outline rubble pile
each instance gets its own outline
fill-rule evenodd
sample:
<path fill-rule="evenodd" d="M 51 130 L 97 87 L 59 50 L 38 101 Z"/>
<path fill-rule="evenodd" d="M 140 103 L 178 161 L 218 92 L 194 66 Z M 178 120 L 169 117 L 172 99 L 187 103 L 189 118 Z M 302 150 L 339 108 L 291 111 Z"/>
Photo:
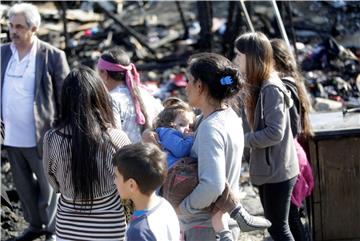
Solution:
<path fill-rule="evenodd" d="M 341 45 L 339 45 L 333 37 L 329 37 L 321 43 L 307 49 L 301 65 L 302 72 L 311 95 L 314 99 L 313 107 L 317 110 L 330 110 L 346 108 L 353 108 L 360 107 L 360 67 L 359 58 L 350 50 L 345 48 Z"/>
<path fill-rule="evenodd" d="M 142 75 L 142 79 L 159 97 L 164 98 L 170 95 L 183 95 L 183 86 L 174 84 L 171 76 L 181 74 L 180 68 L 185 67 L 187 58 L 193 53 L 201 51 L 211 51 L 223 54 L 229 58 L 233 57 L 233 42 L 238 35 L 245 31 L 250 31 L 245 15 L 246 8 L 249 15 L 251 23 L 256 31 L 262 31 L 271 38 L 281 36 L 271 2 L 246 1 L 244 7 L 238 2 L 207 2 L 117 1 L 58 1 L 54 2 L 35 2 L 39 9 L 43 19 L 39 37 L 64 50 L 72 67 L 84 64 L 93 67 L 100 54 L 114 45 L 118 45 L 126 49 Z M 300 66 L 302 67 L 305 83 L 313 99 L 313 105 L 316 110 L 360 107 L 359 92 L 360 79 L 359 74 L 360 38 L 360 5 L 357 1 L 335 1 L 301 1 L 277 2 L 286 31 L 293 46 Z M 1 42 L 8 42 L 5 14 L 9 6 L 4 4 L 0 7 L 1 22 Z"/>

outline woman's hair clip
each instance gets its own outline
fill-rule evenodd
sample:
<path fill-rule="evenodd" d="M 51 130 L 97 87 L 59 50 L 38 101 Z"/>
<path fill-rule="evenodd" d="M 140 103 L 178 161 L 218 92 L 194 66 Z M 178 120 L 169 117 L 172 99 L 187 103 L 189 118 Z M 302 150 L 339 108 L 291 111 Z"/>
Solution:
<path fill-rule="evenodd" d="M 222 77 L 220 80 L 221 85 L 231 85 L 233 82 L 232 78 L 230 77 L 232 76 L 224 76 L 226 77 Z"/>

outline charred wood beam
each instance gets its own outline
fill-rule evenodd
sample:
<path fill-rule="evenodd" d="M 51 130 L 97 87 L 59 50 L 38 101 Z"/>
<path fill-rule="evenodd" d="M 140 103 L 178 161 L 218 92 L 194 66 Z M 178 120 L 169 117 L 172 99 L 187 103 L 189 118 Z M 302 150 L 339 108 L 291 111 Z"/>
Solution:
<path fill-rule="evenodd" d="M 198 19 L 201 29 L 200 34 L 200 38 L 198 43 L 200 51 L 211 51 L 212 49 L 213 36 L 212 35 L 212 15 L 213 17 L 212 10 L 212 3 L 208 1 L 197 1 Z"/>
<path fill-rule="evenodd" d="M 351 109 L 344 108 L 342 112 L 343 113 L 343 117 L 344 116 L 349 113 L 360 113 L 360 107 L 355 107 L 357 108 L 349 108 Z"/>
<path fill-rule="evenodd" d="M 234 1 L 229 1 L 228 4 L 228 12 L 226 25 L 226 29 L 224 35 L 223 41 L 222 42 L 223 52 L 225 55 L 226 56 L 229 51 L 229 49 L 231 45 L 231 41 L 229 39 L 231 35 L 232 37 L 232 28 L 233 26 L 235 6 L 236 6 Z"/>
<path fill-rule="evenodd" d="M 102 11 L 104 13 L 109 17 L 112 19 L 126 31 L 124 32 L 126 32 L 131 35 L 143 46 L 147 49 L 148 49 L 150 53 L 152 53 L 156 60 L 157 59 L 158 59 L 156 52 L 153 48 L 150 47 L 140 34 L 130 27 L 128 26 L 119 19 L 116 15 L 112 13 L 103 6 L 103 2 L 99 1 L 95 3 L 97 4 L 97 5 Z"/>
<path fill-rule="evenodd" d="M 193 53 L 193 51 L 186 51 L 186 52 L 179 54 L 172 54 L 170 55 L 157 60 L 157 61 L 138 62 L 135 67 L 140 71 L 160 70 L 164 70 L 178 66 L 185 67 L 187 64 L 188 59 Z"/>
<path fill-rule="evenodd" d="M 229 3 L 228 10 L 228 14 L 226 26 L 226 30 L 224 34 L 223 43 L 223 51 L 224 55 L 230 59 L 234 58 L 234 43 L 236 39 L 241 32 L 241 29 L 246 25 L 242 16 L 241 8 L 239 2 L 230 1 Z"/>
<path fill-rule="evenodd" d="M 136 67 L 138 71 L 143 71 L 160 70 L 165 70 L 171 68 L 172 68 L 175 66 L 186 66 L 187 62 L 187 60 L 185 59 L 180 59 L 178 60 L 163 62 L 160 64 L 158 62 L 140 63 L 137 64 Z"/>
<path fill-rule="evenodd" d="M 183 25 L 184 31 L 182 39 L 188 39 L 189 37 L 189 32 L 185 17 L 179 1 L 175 1 L 176 6 L 178 11 L 179 12 L 182 25 Z"/>
<path fill-rule="evenodd" d="M 66 17 L 67 8 L 67 2 L 65 1 L 61 1 L 59 2 L 55 2 L 58 8 L 60 7 L 61 11 L 61 16 L 63 23 L 63 31 L 65 39 L 65 52 L 68 53 L 69 49 L 69 35 L 67 25 L 68 25 L 68 21 Z"/>
<path fill-rule="evenodd" d="M 287 1 L 285 5 L 285 8 L 289 17 L 290 28 L 291 34 L 291 38 L 294 49 L 296 62 L 298 59 L 298 53 L 296 45 L 296 36 L 295 32 L 294 27 L 292 16 L 291 5 L 291 1 Z"/>

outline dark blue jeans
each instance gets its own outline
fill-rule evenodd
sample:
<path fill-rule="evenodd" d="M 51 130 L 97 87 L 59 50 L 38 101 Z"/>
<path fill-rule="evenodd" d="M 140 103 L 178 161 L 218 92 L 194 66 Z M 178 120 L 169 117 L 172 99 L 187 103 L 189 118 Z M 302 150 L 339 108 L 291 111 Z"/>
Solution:
<path fill-rule="evenodd" d="M 276 241 L 294 241 L 294 238 L 290 230 L 288 221 L 291 198 L 292 191 L 296 181 L 297 176 L 286 181 L 278 183 L 274 183 L 264 184 L 259 186 L 259 193 L 261 202 L 264 210 L 264 214 L 267 219 L 273 224 L 268 230 L 272 238 Z"/>

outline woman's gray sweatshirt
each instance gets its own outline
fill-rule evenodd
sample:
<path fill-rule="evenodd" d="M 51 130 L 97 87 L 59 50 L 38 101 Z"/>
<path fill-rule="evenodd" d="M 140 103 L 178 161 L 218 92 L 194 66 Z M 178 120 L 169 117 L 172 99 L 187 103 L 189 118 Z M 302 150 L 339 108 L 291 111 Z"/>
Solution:
<path fill-rule="evenodd" d="M 253 184 L 260 185 L 267 183 L 276 183 L 288 180 L 298 175 L 299 171 L 299 167 L 291 130 L 291 126 L 289 113 L 289 109 L 293 104 L 290 94 L 286 89 L 279 77 L 274 73 L 270 79 L 264 82 L 261 88 L 254 115 L 254 130 L 245 134 L 245 146 L 251 147 L 250 164 L 250 177 Z"/>
<path fill-rule="evenodd" d="M 202 120 L 196 132 L 193 146 L 191 152 L 190 156 L 198 159 L 198 171 L 199 183 L 189 196 L 186 197 L 179 206 L 182 213 L 179 218 L 182 230 L 187 230 L 195 226 L 200 226 L 211 227 L 210 214 L 208 211 L 204 211 L 204 208 L 209 207 L 222 193 L 225 187 L 226 180 L 235 195 L 239 195 L 239 181 L 240 177 L 242 156 L 244 145 L 244 136 L 242 126 L 242 121 L 230 107 L 225 110 L 215 112 L 211 114 L 206 118 Z"/>

